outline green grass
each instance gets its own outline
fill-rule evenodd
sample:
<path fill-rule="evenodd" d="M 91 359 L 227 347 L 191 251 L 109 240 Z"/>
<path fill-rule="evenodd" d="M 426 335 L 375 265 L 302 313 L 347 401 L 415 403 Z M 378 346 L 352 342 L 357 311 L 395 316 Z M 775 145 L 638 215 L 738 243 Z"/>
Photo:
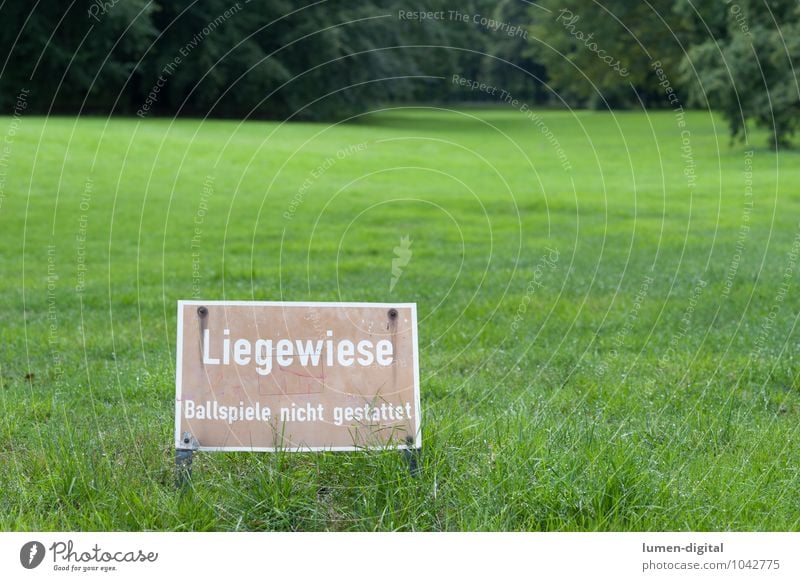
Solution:
<path fill-rule="evenodd" d="M 513 110 L 391 110 L 342 125 L 24 117 L 10 143 L 0 189 L 0 530 L 798 530 L 800 380 L 797 360 L 800 262 L 791 250 L 800 227 L 800 155 L 752 150 L 753 209 L 745 205 L 746 146 L 730 146 L 721 120 L 700 112 L 687 114 L 696 184 L 687 184 L 680 132 L 673 114 L 543 112 L 540 117 L 562 147 L 569 170 L 539 126 Z M 412 478 L 398 453 L 280 454 L 198 454 L 191 491 L 175 492 L 172 450 L 176 300 L 191 298 L 418 302 L 424 443 L 420 478 Z M 391 259 L 402 235 L 412 237 L 413 258 L 390 295 Z M 359 142 L 367 145 L 314 176 L 315 168 Z M 196 225 L 205 183 L 214 185 L 202 223 Z M 289 218 L 283 216 L 306 179 L 308 191 Z"/>

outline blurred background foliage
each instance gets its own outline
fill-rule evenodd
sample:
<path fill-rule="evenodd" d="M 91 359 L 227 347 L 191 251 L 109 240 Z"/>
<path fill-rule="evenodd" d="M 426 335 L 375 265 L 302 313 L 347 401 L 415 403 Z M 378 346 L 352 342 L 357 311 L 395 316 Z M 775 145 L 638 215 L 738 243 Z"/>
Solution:
<path fill-rule="evenodd" d="M 147 103 L 146 115 L 273 119 L 338 120 L 394 102 L 454 103 L 497 102 L 498 96 L 458 86 L 449 80 L 455 74 L 504 89 L 531 106 L 564 106 L 599 109 L 662 108 L 670 106 L 651 63 L 659 61 L 683 107 L 712 107 L 726 116 L 733 137 L 744 137 L 748 120 L 771 131 L 772 145 L 785 145 L 797 127 L 800 110 L 800 86 L 792 64 L 800 58 L 800 4 L 795 0 L 602 0 L 542 0 L 536 4 L 522 0 L 428 0 L 422 7 L 395 0 L 289 2 L 285 0 L 175 0 L 170 2 L 141 0 L 77 0 L 70 4 L 47 0 L 2 4 L 0 38 L 4 60 L 0 82 L 0 111 L 10 113 L 21 88 L 29 88 L 28 110 L 53 114 L 136 114 Z M 440 13 L 437 19 L 418 20 L 400 16 L 412 9 Z"/>

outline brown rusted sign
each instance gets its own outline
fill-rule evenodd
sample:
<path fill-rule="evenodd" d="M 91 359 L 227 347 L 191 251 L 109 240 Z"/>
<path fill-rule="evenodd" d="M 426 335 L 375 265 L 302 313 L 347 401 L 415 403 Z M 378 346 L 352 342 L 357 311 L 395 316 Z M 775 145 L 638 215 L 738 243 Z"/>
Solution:
<path fill-rule="evenodd" d="M 180 448 L 182 435 L 187 432 L 197 440 L 201 451 L 315 451 L 324 450 L 343 451 L 370 448 L 401 448 L 421 446 L 416 304 L 255 302 L 179 300 L 176 381 L 176 446 Z"/>

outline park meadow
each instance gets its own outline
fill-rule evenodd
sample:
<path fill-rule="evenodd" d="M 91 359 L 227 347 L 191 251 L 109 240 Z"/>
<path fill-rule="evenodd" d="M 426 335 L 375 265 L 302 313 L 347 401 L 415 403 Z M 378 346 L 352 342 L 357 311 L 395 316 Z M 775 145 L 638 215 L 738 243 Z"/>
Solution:
<path fill-rule="evenodd" d="M 709 112 L 597 112 L 563 109 L 535 110 L 535 119 L 511 108 L 397 107 L 330 124 L 152 118 L 20 116 L 3 170 L 0 209 L 0 527 L 4 530 L 583 530 L 796 530 L 800 528 L 798 451 L 800 406 L 798 363 L 800 162 L 797 151 L 767 149 L 767 134 L 754 130 L 748 143 L 730 143 L 724 121 Z M 423 445 L 418 476 L 412 475 L 398 451 L 298 453 L 197 453 L 190 488 L 176 491 L 174 465 L 176 304 L 183 299 L 391 302 L 418 304 Z M 406 249 L 405 265 L 393 272 L 398 247 Z"/>

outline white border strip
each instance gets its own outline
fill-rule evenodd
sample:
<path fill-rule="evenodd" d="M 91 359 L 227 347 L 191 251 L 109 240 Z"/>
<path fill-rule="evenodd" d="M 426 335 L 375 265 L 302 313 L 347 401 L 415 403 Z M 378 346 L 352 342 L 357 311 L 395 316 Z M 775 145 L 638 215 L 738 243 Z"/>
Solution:
<path fill-rule="evenodd" d="M 301 301 L 297 302 L 291 301 L 286 302 L 282 301 L 242 301 L 234 300 L 230 301 L 218 300 L 212 300 L 206 301 L 193 299 L 191 300 L 178 300 L 179 307 L 185 305 L 253 306 L 298 307 L 365 307 L 384 308 L 399 307 L 416 309 L 416 303 L 382 303 L 360 302 L 305 302 Z"/>
<path fill-rule="evenodd" d="M 352 581 L 368 574 L 383 581 L 408 581 L 424 563 L 424 578 L 459 579 L 545 579 L 684 580 L 755 579 L 774 581 L 796 581 L 800 576 L 797 548 L 800 533 L 718 533 L 696 532 L 670 533 L 592 533 L 574 532 L 552 533 L 436 533 L 414 532 L 371 533 L 242 532 L 230 533 L 208 532 L 131 533 L 125 532 L 0 533 L 0 570 L 7 579 L 77 578 L 120 581 L 154 579 L 312 579 Z M 93 554 L 96 545 L 100 554 L 153 553 L 153 561 L 119 562 L 78 561 L 67 557 L 66 543 L 74 543 L 73 552 Z M 21 549 L 33 540 L 44 544 L 43 560 L 35 570 L 26 571 L 21 563 Z M 114 566 L 109 574 L 81 571 L 86 566 Z M 709 552 L 685 551 L 691 546 L 712 548 Z M 235 526 L 229 519 L 220 519 L 220 526 Z M 344 523 L 352 528 L 366 525 L 357 521 Z M 668 547 L 673 551 L 650 552 Z"/>
<path fill-rule="evenodd" d="M 183 315 L 183 301 L 178 301 L 177 328 L 176 373 L 175 422 L 175 438 L 174 442 L 177 449 L 181 443 L 180 424 L 180 418 L 182 397 L 183 341 L 183 330 L 184 326 Z"/>

